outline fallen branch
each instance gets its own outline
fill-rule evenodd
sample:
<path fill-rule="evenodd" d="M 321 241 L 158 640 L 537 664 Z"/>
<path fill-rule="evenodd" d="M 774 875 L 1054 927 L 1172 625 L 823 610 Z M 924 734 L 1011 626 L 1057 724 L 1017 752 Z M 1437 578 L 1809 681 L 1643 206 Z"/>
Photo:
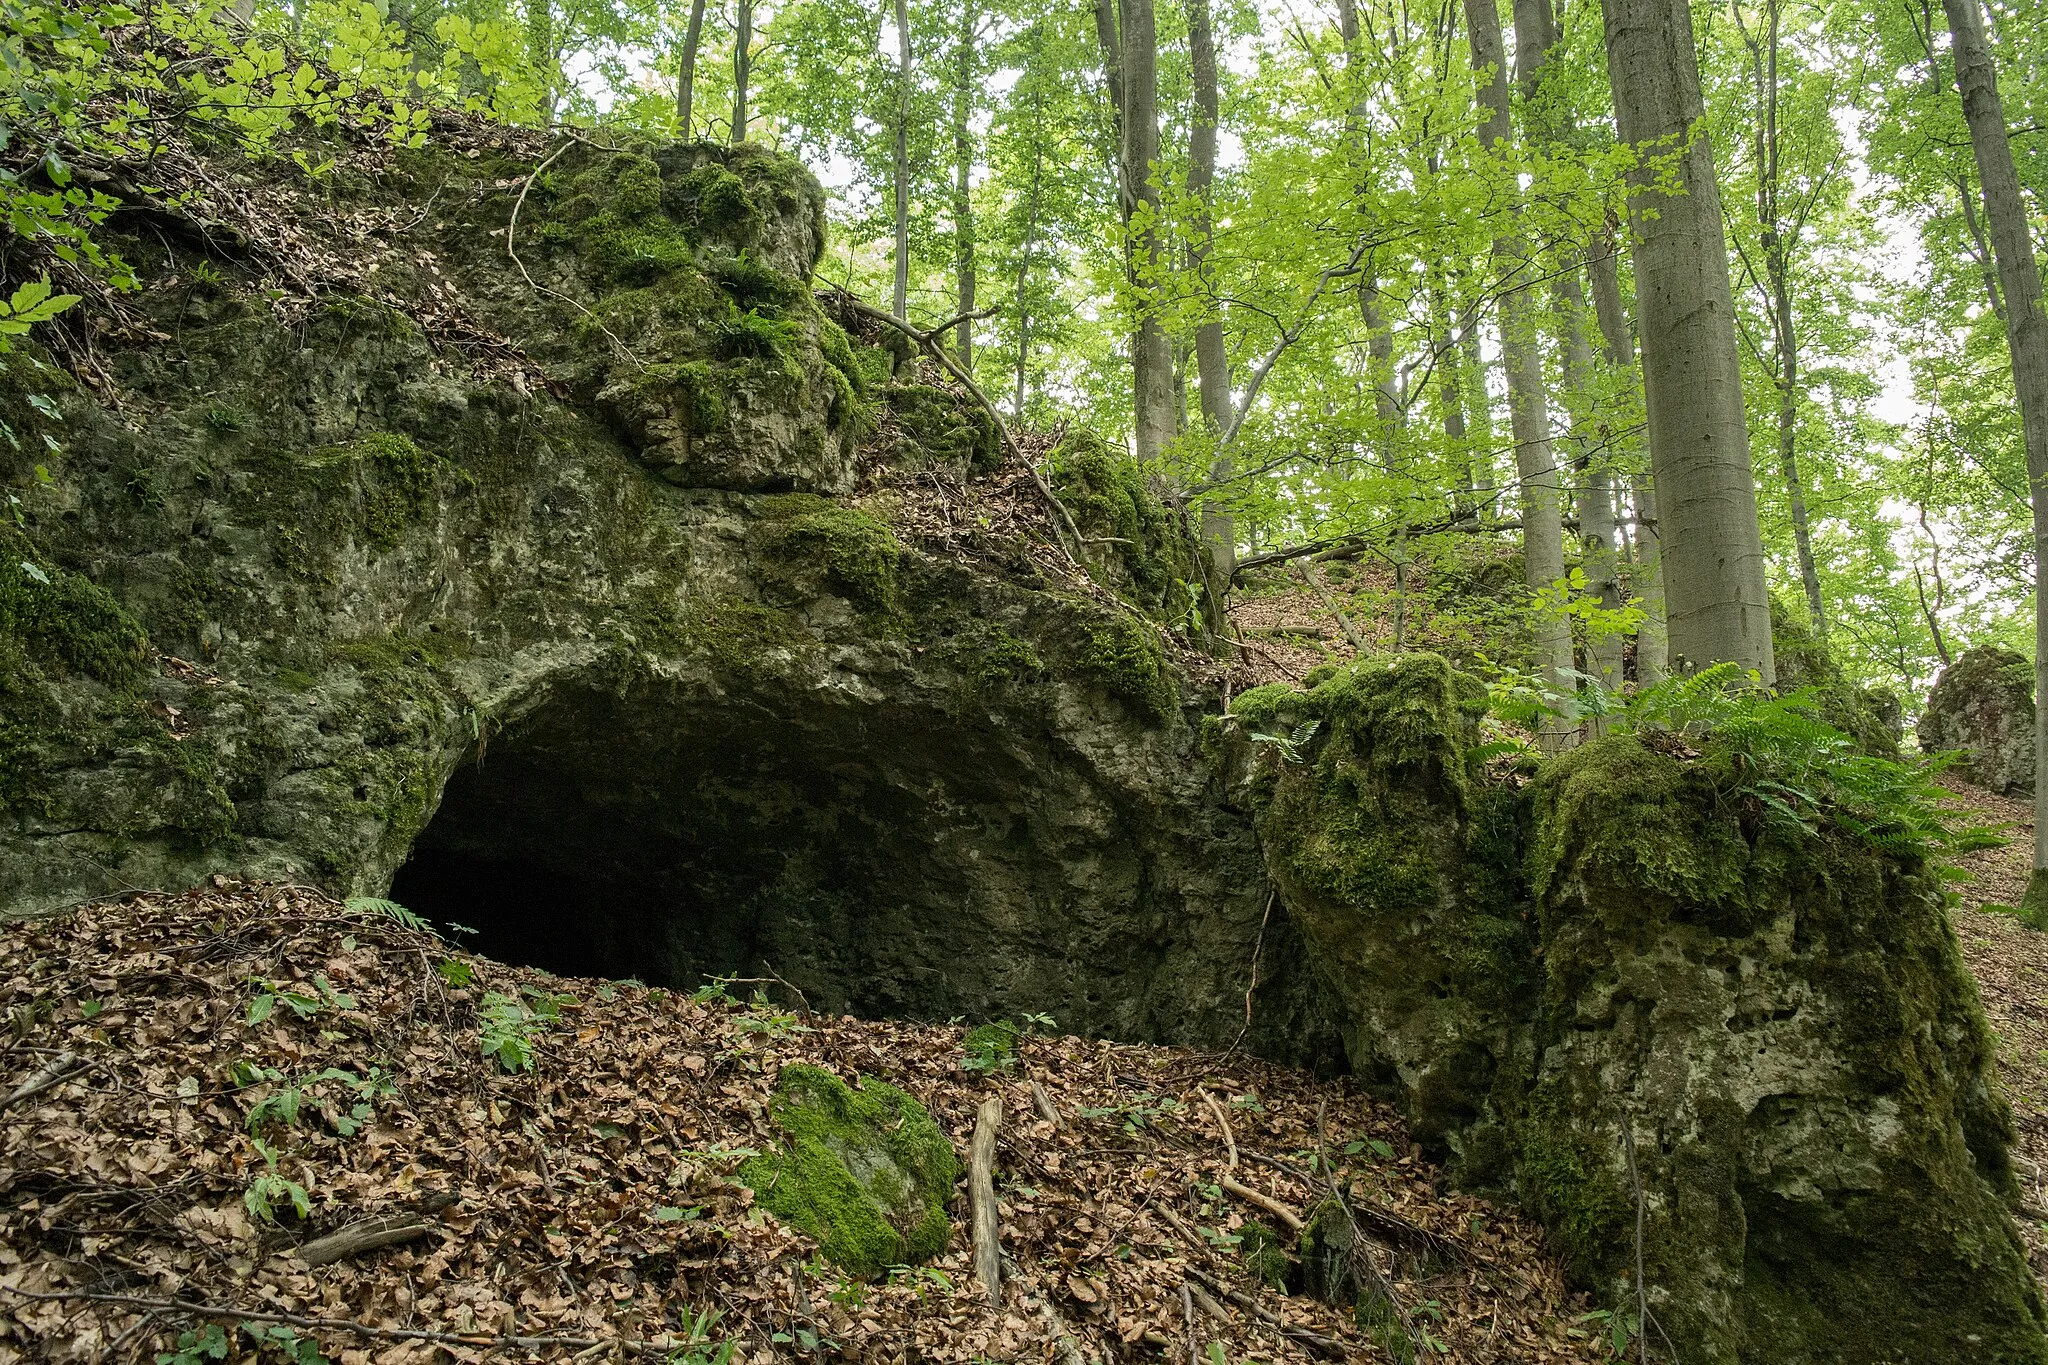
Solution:
<path fill-rule="evenodd" d="M 61 1052 L 34 1072 L 0 1103 L 0 1112 L 52 1089 L 84 1064 L 84 1059 L 71 1051 Z"/>
<path fill-rule="evenodd" d="M 1219 1125 L 1228 1153 L 1227 1168 L 1234 1171 L 1237 1167 L 1239 1160 L 1238 1152 L 1233 1133 L 1222 1105 L 1206 1090 L 1200 1090 L 1202 1098 Z"/>
<path fill-rule="evenodd" d="M 1030 1085 L 1034 1107 L 1041 1118 L 1057 1130 L 1061 1125 L 1058 1111 L 1048 1091 L 1040 1082 L 1033 1080 Z"/>
<path fill-rule="evenodd" d="M 1252 1314 L 1259 1320 L 1288 1338 L 1327 1358 L 1342 1359 L 1348 1354 L 1343 1343 L 1300 1326 L 1290 1324 L 1250 1296 L 1227 1286 L 1192 1267 L 1187 1267 L 1185 1273 L 1192 1279 Z"/>
<path fill-rule="evenodd" d="M 359 1220 L 332 1233 L 287 1250 L 280 1254 L 297 1257 L 313 1267 L 327 1265 L 370 1251 L 415 1240 L 427 1235 L 431 1229 L 429 1224 L 416 1213 L 410 1211 Z"/>
<path fill-rule="evenodd" d="M 1001 1268 L 997 1210 L 993 1182 L 997 1135 L 1001 1119 L 1001 1101 L 992 1095 L 979 1106 L 970 1152 L 969 1190 L 975 1265 L 992 1305 L 1000 1305 Z"/>
<path fill-rule="evenodd" d="M 72 1291 L 41 1292 L 0 1285 L 18 1297 L 40 1301 L 79 1301 L 104 1304 L 148 1313 L 179 1313 L 205 1318 L 280 1325 L 309 1330 L 343 1331 L 374 1339 L 416 1341 L 475 1348 L 532 1350 L 553 1347 L 584 1349 L 602 1347 L 664 1357 L 672 1348 L 667 1341 L 538 1335 L 455 1333 L 427 1329 L 379 1327 L 349 1319 L 316 1317 L 183 1300 Z"/>
<path fill-rule="evenodd" d="M 1292 1232 L 1299 1234 L 1305 1225 L 1303 1219 L 1286 1205 L 1268 1195 L 1225 1175 L 1219 1181 L 1219 1185 L 1224 1191 L 1264 1209 L 1285 1224 Z"/>
<path fill-rule="evenodd" d="M 1293 565 L 1302 578 L 1323 604 L 1336 618 L 1345 637 L 1355 651 L 1361 654 L 1365 653 L 1366 649 L 1348 613 L 1343 610 L 1310 563 L 1297 562 Z"/>

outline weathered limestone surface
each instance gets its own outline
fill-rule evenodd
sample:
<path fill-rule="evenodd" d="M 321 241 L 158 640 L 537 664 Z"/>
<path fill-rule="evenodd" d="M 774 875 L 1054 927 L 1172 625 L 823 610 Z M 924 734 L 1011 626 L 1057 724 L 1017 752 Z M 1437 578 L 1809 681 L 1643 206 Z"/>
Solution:
<path fill-rule="evenodd" d="M 64 448 L 41 485 L 27 456 L 0 449 L 28 525 L 0 533 L 0 913 L 38 912 L 127 886 L 187 885 L 217 870 L 399 895 L 481 930 L 480 947 L 551 966 L 696 984 L 706 972 L 784 975 L 819 1007 L 939 1017 L 1045 1011 L 1073 1030 L 1223 1046 L 1245 1029 L 1245 979 L 1269 904 L 1254 831 L 1219 802 L 1158 626 L 1189 552 L 1172 519 L 1101 446 L 1075 441 L 1054 463 L 1083 526 L 1123 546 L 1099 575 L 1125 597 L 1043 569 L 1000 536 L 945 554 L 891 528 L 899 497 L 885 488 L 849 503 L 856 444 L 883 425 L 894 460 L 958 479 L 993 455 L 988 421 L 820 314 L 806 280 L 821 232 L 816 184 L 796 163 L 749 148 L 694 147 L 614 156 L 578 147 L 537 183 L 523 207 L 521 257 L 547 294 L 528 287 L 504 256 L 501 234 L 521 178 L 501 163 L 423 152 L 407 177 L 356 189 L 368 203 L 467 203 L 393 252 L 376 278 L 407 271 L 419 309 L 342 296 L 284 318 L 235 275 L 203 287 L 149 235 L 125 244 L 147 282 L 137 302 L 165 342 L 102 348 L 110 389 L 95 394 L 18 352 L 6 369 L 4 417 L 30 446 L 46 431 Z M 1289 925 L 1267 925 L 1252 1044 L 1309 1062 L 1335 1051 Z M 479 374 L 431 323 L 453 310 L 520 344 L 530 369 Z"/>
<path fill-rule="evenodd" d="M 1991 1041 L 1930 869 L 1889 858 L 1837 831 L 1807 836 L 1731 801 L 1709 759 L 1671 757 L 1624 736 L 1599 741 L 1543 766 L 1526 786 L 1481 783 L 1467 773 L 1480 691 L 1437 658 L 1416 655 L 1361 661 L 1305 693 L 1278 687 L 1247 693 L 1219 730 L 1284 900 L 1343 1005 L 1351 1061 L 1406 1107 L 1414 1130 L 1470 1185 L 1504 1191 L 1537 1212 L 1574 1270 L 1620 1305 L 1632 1300 L 1637 1198 L 1645 1214 L 1643 1253 L 1652 1309 L 1686 1361 L 2034 1362 L 2048 1357 L 2041 1301 L 2010 1220 L 2009 1111 L 1991 1087 Z M 1252 738 L 1304 734 L 1296 745 Z"/>
<path fill-rule="evenodd" d="M 1941 672 L 1916 729 L 1923 751 L 1961 750 L 1964 756 L 1955 766 L 1958 774 L 1987 789 L 2004 794 L 2032 794 L 2035 787 L 2035 706 L 2032 663 L 2015 652 L 1989 646 L 1968 650 Z"/>

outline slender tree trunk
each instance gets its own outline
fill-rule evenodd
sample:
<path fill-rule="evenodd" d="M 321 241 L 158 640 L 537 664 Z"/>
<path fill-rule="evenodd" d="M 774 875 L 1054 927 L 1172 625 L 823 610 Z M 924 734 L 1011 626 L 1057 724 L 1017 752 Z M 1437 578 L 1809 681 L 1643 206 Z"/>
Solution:
<path fill-rule="evenodd" d="M 1645 616 L 1637 632 L 1636 677 L 1639 684 L 1648 686 L 1665 678 L 1668 667 L 1662 563 L 1654 495 L 1649 477 L 1639 474 L 1630 480 L 1635 522 L 1635 587 Z M 1619 285 L 1617 246 L 1612 230 L 1604 228 L 1597 238 L 1588 264 L 1595 309 L 1607 362 L 1618 371 L 1636 380 L 1636 362 L 1630 328 Z M 1604 440 L 1611 465 L 1639 466 L 1640 460 L 1633 440 L 1620 448 L 1612 441 Z"/>
<path fill-rule="evenodd" d="M 1973 146 L 1985 212 L 2005 303 L 2005 325 L 2011 354 L 2013 381 L 2021 416 L 2032 505 L 2035 547 L 2035 805 L 2033 870 L 2025 901 L 2029 910 L 2048 908 L 2048 315 L 2044 315 L 2042 287 L 2021 189 L 2010 147 L 2005 116 L 1978 0 L 1943 0 L 1952 38 L 1957 82 Z"/>
<path fill-rule="evenodd" d="M 907 0 L 895 0 L 894 14 L 898 45 L 897 104 L 893 146 L 892 175 L 894 198 L 894 273 L 892 312 L 898 320 L 906 320 L 909 270 L 909 167 L 907 137 L 911 109 L 912 55 Z"/>
<path fill-rule="evenodd" d="M 1609 613 L 1622 607 L 1615 542 L 1611 473 L 1603 443 L 1596 439 L 1594 359 L 1588 336 L 1588 313 L 1578 254 L 1567 247 L 1553 274 L 1552 289 L 1560 346 L 1565 405 L 1571 421 L 1566 443 L 1577 484 L 1581 557 L 1588 590 Z M 1560 38 L 1550 0 L 1514 0 L 1517 76 L 1530 137 L 1539 146 L 1556 152 L 1571 140 L 1571 113 L 1548 79 L 1553 52 Z M 1619 689 L 1623 679 L 1623 643 L 1619 633 L 1589 632 L 1587 672 L 1607 691 Z M 1604 732 L 1604 720 L 1595 714 L 1589 727 L 1594 736 Z"/>
<path fill-rule="evenodd" d="M 1498 315 L 1521 494 L 1526 582 L 1533 592 L 1550 592 L 1565 575 L 1558 479 L 1543 388 L 1542 360 L 1536 326 L 1536 303 L 1528 280 L 1534 269 L 1515 226 L 1495 238 L 1492 254 L 1496 269 L 1509 283 L 1501 298 Z M 1480 76 L 1479 97 L 1489 114 L 1480 131 L 1487 148 L 1501 155 L 1511 149 L 1509 91 L 1497 0 L 1465 0 L 1473 69 Z M 1570 627 L 1560 612 L 1544 610 L 1533 621 L 1534 663 L 1547 688 L 1562 695 L 1571 694 L 1574 657 Z M 1555 750 L 1571 743 L 1571 729 L 1556 718 L 1549 718 L 1540 737 L 1546 748 Z"/>
<path fill-rule="evenodd" d="M 1494 420 L 1489 370 L 1481 348 L 1481 337 L 1476 305 L 1460 290 L 1461 300 L 1466 305 L 1465 320 L 1459 331 L 1459 353 L 1462 360 L 1461 389 L 1467 400 L 1466 423 L 1471 444 L 1471 463 L 1475 500 L 1482 505 L 1494 498 L 1497 487 L 1493 448 Z"/>
<path fill-rule="evenodd" d="M 1013 420 L 1022 423 L 1027 395 L 1027 374 L 1032 320 L 1026 291 L 1036 238 L 1043 172 L 1043 147 L 1034 137 L 1032 172 L 1027 194 L 1025 228 L 1019 256 L 1015 295 L 1018 309 L 1018 333 Z M 1038 99 L 1034 93 L 1034 110 Z"/>
<path fill-rule="evenodd" d="M 1642 162 L 1632 173 L 1631 209 L 1649 441 L 1661 518 L 1670 651 L 1688 672 L 1727 660 L 1755 670 L 1767 685 L 1775 680 L 1763 551 L 1757 517 L 1719 191 L 1704 116 L 1689 0 L 1605 0 L 1603 19 L 1619 139 L 1640 151 Z M 1657 188 L 1661 174 L 1675 176 L 1677 194 Z"/>
<path fill-rule="evenodd" d="M 1427 275 L 1431 309 L 1431 329 L 1436 385 L 1436 404 L 1448 454 L 1455 463 L 1459 494 L 1457 509 L 1461 517 L 1471 515 L 1476 482 L 1468 443 L 1466 417 L 1460 370 L 1461 362 L 1458 339 L 1453 325 L 1451 304 L 1442 270 L 1432 267 Z"/>
<path fill-rule="evenodd" d="M 1189 44 L 1194 102 L 1189 134 L 1190 158 L 1188 189 L 1194 215 L 1189 252 L 1191 270 L 1207 296 L 1213 223 L 1210 201 L 1214 181 L 1220 100 L 1210 0 L 1188 0 Z M 1231 376 L 1221 317 L 1210 315 L 1195 328 L 1194 343 L 1201 417 L 1213 436 L 1230 429 L 1232 416 Z M 1202 533 L 1216 577 L 1225 583 L 1235 564 L 1235 524 L 1228 510 L 1211 498 L 1202 505 Z M 1227 452 L 1219 451 L 1209 470 L 1210 481 L 1218 484 L 1231 478 L 1234 464 Z"/>
<path fill-rule="evenodd" d="M 753 31 L 753 0 L 736 0 L 735 48 L 733 57 L 735 86 L 730 141 L 735 147 L 745 141 L 749 124 L 749 100 L 752 54 L 751 50 Z"/>
<path fill-rule="evenodd" d="M 677 103 L 678 107 L 677 123 L 679 136 L 686 141 L 692 138 L 692 114 L 695 72 L 706 5 L 706 0 L 693 0 L 678 67 Z"/>
<path fill-rule="evenodd" d="M 1135 293 L 1139 316 L 1133 343 L 1134 410 L 1137 457 L 1146 463 L 1157 458 L 1174 436 L 1172 360 L 1168 337 L 1151 301 L 1162 265 L 1158 221 L 1162 202 L 1156 176 L 1159 148 L 1157 52 L 1154 0 L 1121 0 L 1122 76 L 1124 91 L 1124 174 L 1133 204 L 1145 206 L 1134 244 Z"/>
<path fill-rule="evenodd" d="M 956 293 L 958 313 L 964 317 L 976 309 L 976 227 L 971 196 L 971 174 L 974 148 L 970 123 L 972 88 L 976 65 L 976 33 L 980 15 L 974 3 L 963 4 L 957 40 L 953 121 L 955 168 L 953 208 L 956 256 Z M 960 367 L 971 375 L 973 366 L 973 322 L 964 320 L 957 329 L 957 348 Z"/>
<path fill-rule="evenodd" d="M 1767 0 L 1763 32 L 1752 39 L 1745 25 L 1743 36 L 1751 52 L 1756 104 L 1755 157 L 1758 170 L 1757 215 L 1773 332 L 1778 403 L 1776 416 L 1779 465 L 1786 491 L 1796 553 L 1812 631 L 1823 647 L 1826 640 L 1826 619 L 1813 552 L 1803 481 L 1799 474 L 1797 456 L 1799 393 L 1798 345 L 1790 286 L 1790 247 L 1780 207 L 1780 153 L 1778 60 L 1781 37 L 1781 0 Z"/>

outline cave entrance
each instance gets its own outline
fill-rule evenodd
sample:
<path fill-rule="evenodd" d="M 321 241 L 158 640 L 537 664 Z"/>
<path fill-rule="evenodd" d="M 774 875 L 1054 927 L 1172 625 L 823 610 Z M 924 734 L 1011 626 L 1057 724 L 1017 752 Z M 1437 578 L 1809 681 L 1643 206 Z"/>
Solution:
<path fill-rule="evenodd" d="M 460 764 L 392 887 L 393 898 L 440 923 L 474 927 L 473 947 L 492 957 L 565 975 L 628 978 L 688 990 L 712 976 L 785 979 L 817 1010 L 881 1017 L 986 1019 L 1044 1012 L 1071 1032 L 1222 1048 L 1239 1038 L 1268 1056 L 1325 1066 L 1342 1051 L 1296 933 L 1272 908 L 1261 855 L 1248 822 L 1213 802 L 1184 750 L 1130 751 L 1125 733 L 960 707 L 955 693 L 906 687 L 909 702 L 849 686 L 750 694 L 655 681 L 625 691 L 564 686 Z M 1258 1020 L 1246 1038 L 1247 973 L 1256 958 Z"/>
<path fill-rule="evenodd" d="M 652 686 L 625 696 L 594 689 L 566 689 L 468 758 L 448 780 L 438 809 L 393 880 L 392 898 L 440 923 L 473 927 L 478 952 L 563 975 L 604 976 L 692 989 L 709 976 L 786 976 L 820 1009 L 928 1016 L 962 1008 L 970 997 L 1014 994 L 1018 964 L 959 967 L 960 944 L 987 940 L 987 921 L 1058 897 L 1057 879 L 1023 855 L 1035 844 L 1016 795 L 1021 765 L 1000 746 L 929 709 L 809 702 L 800 723 L 760 703 Z"/>

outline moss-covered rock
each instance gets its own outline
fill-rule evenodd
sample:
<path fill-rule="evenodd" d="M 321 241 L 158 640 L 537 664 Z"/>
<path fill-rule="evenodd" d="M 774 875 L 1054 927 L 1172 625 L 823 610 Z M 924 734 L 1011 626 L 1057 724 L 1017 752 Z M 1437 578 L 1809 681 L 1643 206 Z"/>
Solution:
<path fill-rule="evenodd" d="M 2032 793 L 2035 788 L 2035 709 L 2033 664 L 2025 656 L 1990 645 L 1968 650 L 1941 672 L 1916 728 L 1923 752 L 1961 751 L 1956 770 L 1969 781 L 2002 794 Z"/>
<path fill-rule="evenodd" d="M 1048 458 L 1053 490 L 1070 511 L 1083 536 L 1091 564 L 1152 613 L 1166 620 L 1182 622 L 1201 604 L 1196 540 L 1147 483 L 1144 473 L 1130 457 L 1089 432 L 1072 432 Z"/>
<path fill-rule="evenodd" d="M 1471 737 L 1470 690 L 1440 660 L 1409 656 L 1337 669 L 1307 693 L 1263 688 L 1241 697 L 1221 739 L 1259 823 L 1273 876 L 1320 969 L 1346 1004 L 1352 1062 L 1405 1106 L 1414 1133 L 1470 1184 L 1509 1192 L 1540 1216 L 1575 1276 L 1620 1307 L 1631 1299 L 1637 1200 L 1642 1201 L 1650 1305 L 1689 1360 L 1878 1362 L 2048 1359 L 2041 1303 L 2007 1214 L 2009 1118 L 1991 1086 L 1991 1043 L 1929 868 L 1887 857 L 1845 834 L 1758 821 L 1722 798 L 1708 760 L 1682 760 L 1615 736 L 1549 762 L 1520 790 L 1480 785 L 1463 768 Z"/>
<path fill-rule="evenodd" d="M 737 1173 L 761 1205 L 817 1238 L 825 1258 L 853 1275 L 873 1277 L 893 1266 L 922 1264 L 944 1250 L 952 1231 L 945 1211 L 959 1169 L 953 1147 L 923 1106 L 898 1088 L 867 1078 L 856 1089 L 821 1068 L 795 1064 L 781 1070 L 769 1113 L 786 1138 L 779 1151 L 747 1160 Z"/>

